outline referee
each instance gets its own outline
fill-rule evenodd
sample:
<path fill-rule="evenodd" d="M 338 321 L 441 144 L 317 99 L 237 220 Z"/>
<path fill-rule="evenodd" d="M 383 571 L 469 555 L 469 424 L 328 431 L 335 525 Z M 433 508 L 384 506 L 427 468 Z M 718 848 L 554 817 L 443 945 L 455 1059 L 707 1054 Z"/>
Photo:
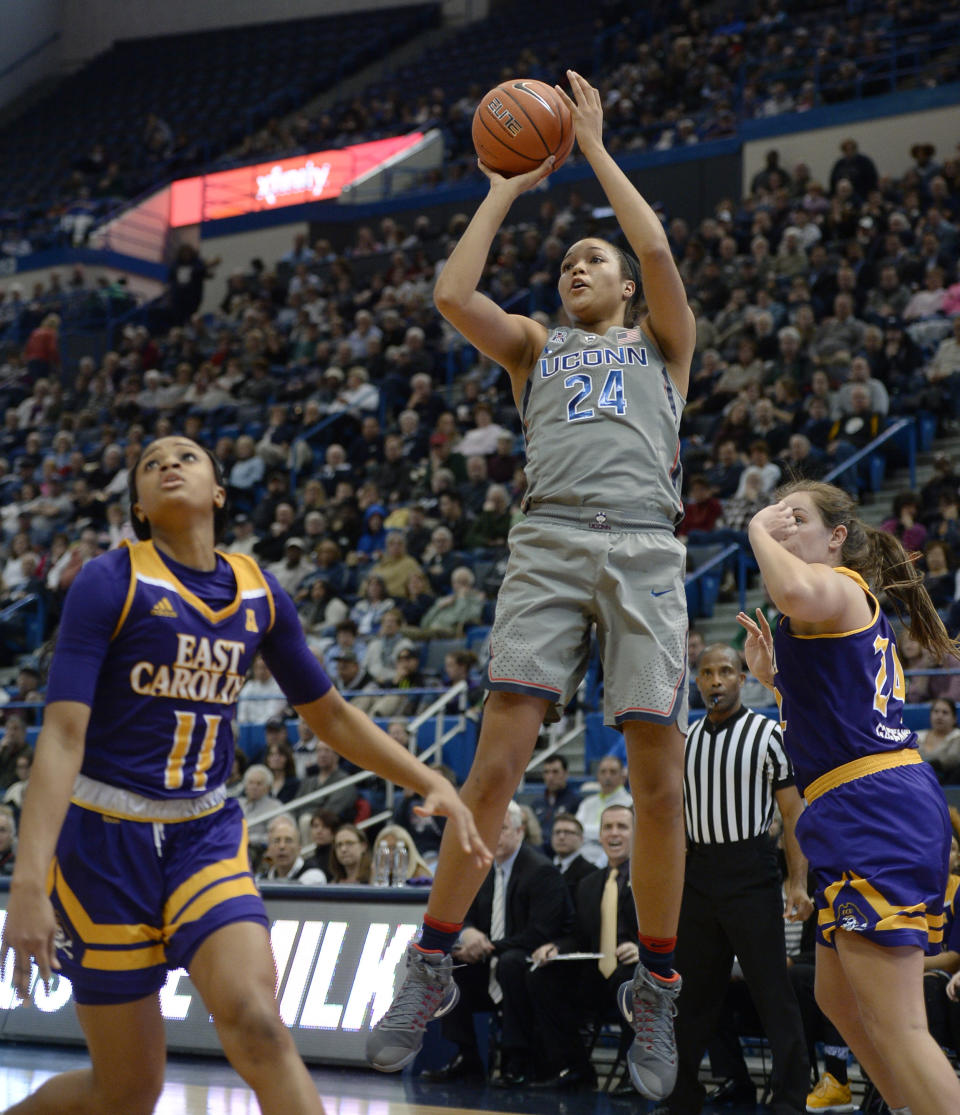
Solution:
<path fill-rule="evenodd" d="M 704 651 L 699 661 L 696 682 L 708 712 L 688 729 L 685 754 L 685 814 L 688 848 L 675 964 L 683 979 L 677 1015 L 678 1080 L 664 1110 L 674 1115 L 696 1115 L 703 1107 L 705 1091 L 698 1078 L 701 1060 L 715 1029 L 736 956 L 772 1049 L 771 1108 L 777 1115 L 804 1113 L 810 1072 L 800 1012 L 787 972 L 784 936 L 784 906 L 775 844 L 768 832 L 777 802 L 782 816 L 788 874 L 786 917 L 804 920 L 814 909 L 806 891 L 807 865 L 795 837 L 795 823 L 803 807 L 777 723 L 741 705 L 741 692 L 745 679 L 737 650 L 717 643 Z"/>

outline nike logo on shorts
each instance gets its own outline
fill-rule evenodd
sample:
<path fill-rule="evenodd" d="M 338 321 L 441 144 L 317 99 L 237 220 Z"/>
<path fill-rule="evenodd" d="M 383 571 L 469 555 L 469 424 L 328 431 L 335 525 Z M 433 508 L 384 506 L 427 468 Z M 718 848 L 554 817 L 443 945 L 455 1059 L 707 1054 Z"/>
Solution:
<path fill-rule="evenodd" d="M 659 597 L 673 591 L 673 588 L 669 588 L 665 590 L 651 590 L 651 595 L 655 597 Z"/>

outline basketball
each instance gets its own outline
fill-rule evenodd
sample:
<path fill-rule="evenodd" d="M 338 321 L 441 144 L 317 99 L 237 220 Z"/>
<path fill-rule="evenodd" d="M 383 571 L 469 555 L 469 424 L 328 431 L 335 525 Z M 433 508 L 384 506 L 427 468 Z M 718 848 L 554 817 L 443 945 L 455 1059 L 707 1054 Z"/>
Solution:
<path fill-rule="evenodd" d="M 500 83 L 482 98 L 474 113 L 472 127 L 473 143 L 480 162 L 507 178 L 535 169 L 550 155 L 555 155 L 554 171 L 563 163 L 571 151 L 574 139 L 574 129 L 571 113 L 554 88 L 541 81 L 529 79 L 512 79 Z"/>

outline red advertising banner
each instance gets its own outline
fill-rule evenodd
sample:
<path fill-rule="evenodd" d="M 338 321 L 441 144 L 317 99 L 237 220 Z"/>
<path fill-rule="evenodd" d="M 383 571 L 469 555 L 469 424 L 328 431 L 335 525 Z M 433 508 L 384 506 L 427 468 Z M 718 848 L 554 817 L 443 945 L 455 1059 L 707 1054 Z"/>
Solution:
<path fill-rule="evenodd" d="M 173 182 L 171 188 L 170 226 L 179 227 L 260 211 L 333 198 L 339 195 L 345 187 L 420 141 L 423 137 L 421 132 L 404 135 L 278 161 L 256 164 Z"/>

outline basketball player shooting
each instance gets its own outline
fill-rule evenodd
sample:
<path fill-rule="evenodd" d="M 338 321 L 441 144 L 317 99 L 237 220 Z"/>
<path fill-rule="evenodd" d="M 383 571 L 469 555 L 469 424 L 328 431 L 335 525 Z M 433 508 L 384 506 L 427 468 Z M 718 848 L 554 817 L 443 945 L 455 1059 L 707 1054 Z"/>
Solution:
<path fill-rule="evenodd" d="M 596 625 L 605 674 L 605 721 L 624 732 L 636 820 L 630 879 L 638 910 L 640 960 L 633 979 L 620 988 L 620 1006 L 637 1033 L 628 1057 L 632 1082 L 640 1093 L 655 1100 L 670 1095 L 677 1075 L 673 1017 L 681 980 L 672 965 L 683 877 L 682 765 L 686 722 L 684 552 L 673 531 L 681 512 L 678 432 L 695 340 L 695 323 L 661 223 L 603 146 L 601 95 L 581 75 L 568 70 L 571 94 L 556 90 L 573 117 L 577 141 L 609 200 L 633 255 L 599 236 L 574 242 L 562 260 L 558 290 L 570 326 L 549 329 L 528 317 L 507 313 L 477 289 L 495 235 L 516 198 L 542 181 L 553 169 L 553 155 L 531 172 L 507 178 L 480 164 L 491 187 L 439 276 L 434 295 L 439 312 L 471 343 L 508 371 L 527 442 L 526 518 L 510 532 L 511 555 L 497 604 L 487 682 L 489 692 L 474 764 L 461 793 L 486 844 L 494 844 L 508 804 L 526 767 L 546 713 L 564 708 L 586 671 L 591 625 Z M 485 875 L 446 833 L 420 939 L 409 947 L 406 978 L 368 1040 L 368 1059 L 378 1070 L 395 1071 L 412 1061 L 421 1046 L 426 1022 L 451 1010 L 458 997 L 450 956 L 466 912 Z"/>

